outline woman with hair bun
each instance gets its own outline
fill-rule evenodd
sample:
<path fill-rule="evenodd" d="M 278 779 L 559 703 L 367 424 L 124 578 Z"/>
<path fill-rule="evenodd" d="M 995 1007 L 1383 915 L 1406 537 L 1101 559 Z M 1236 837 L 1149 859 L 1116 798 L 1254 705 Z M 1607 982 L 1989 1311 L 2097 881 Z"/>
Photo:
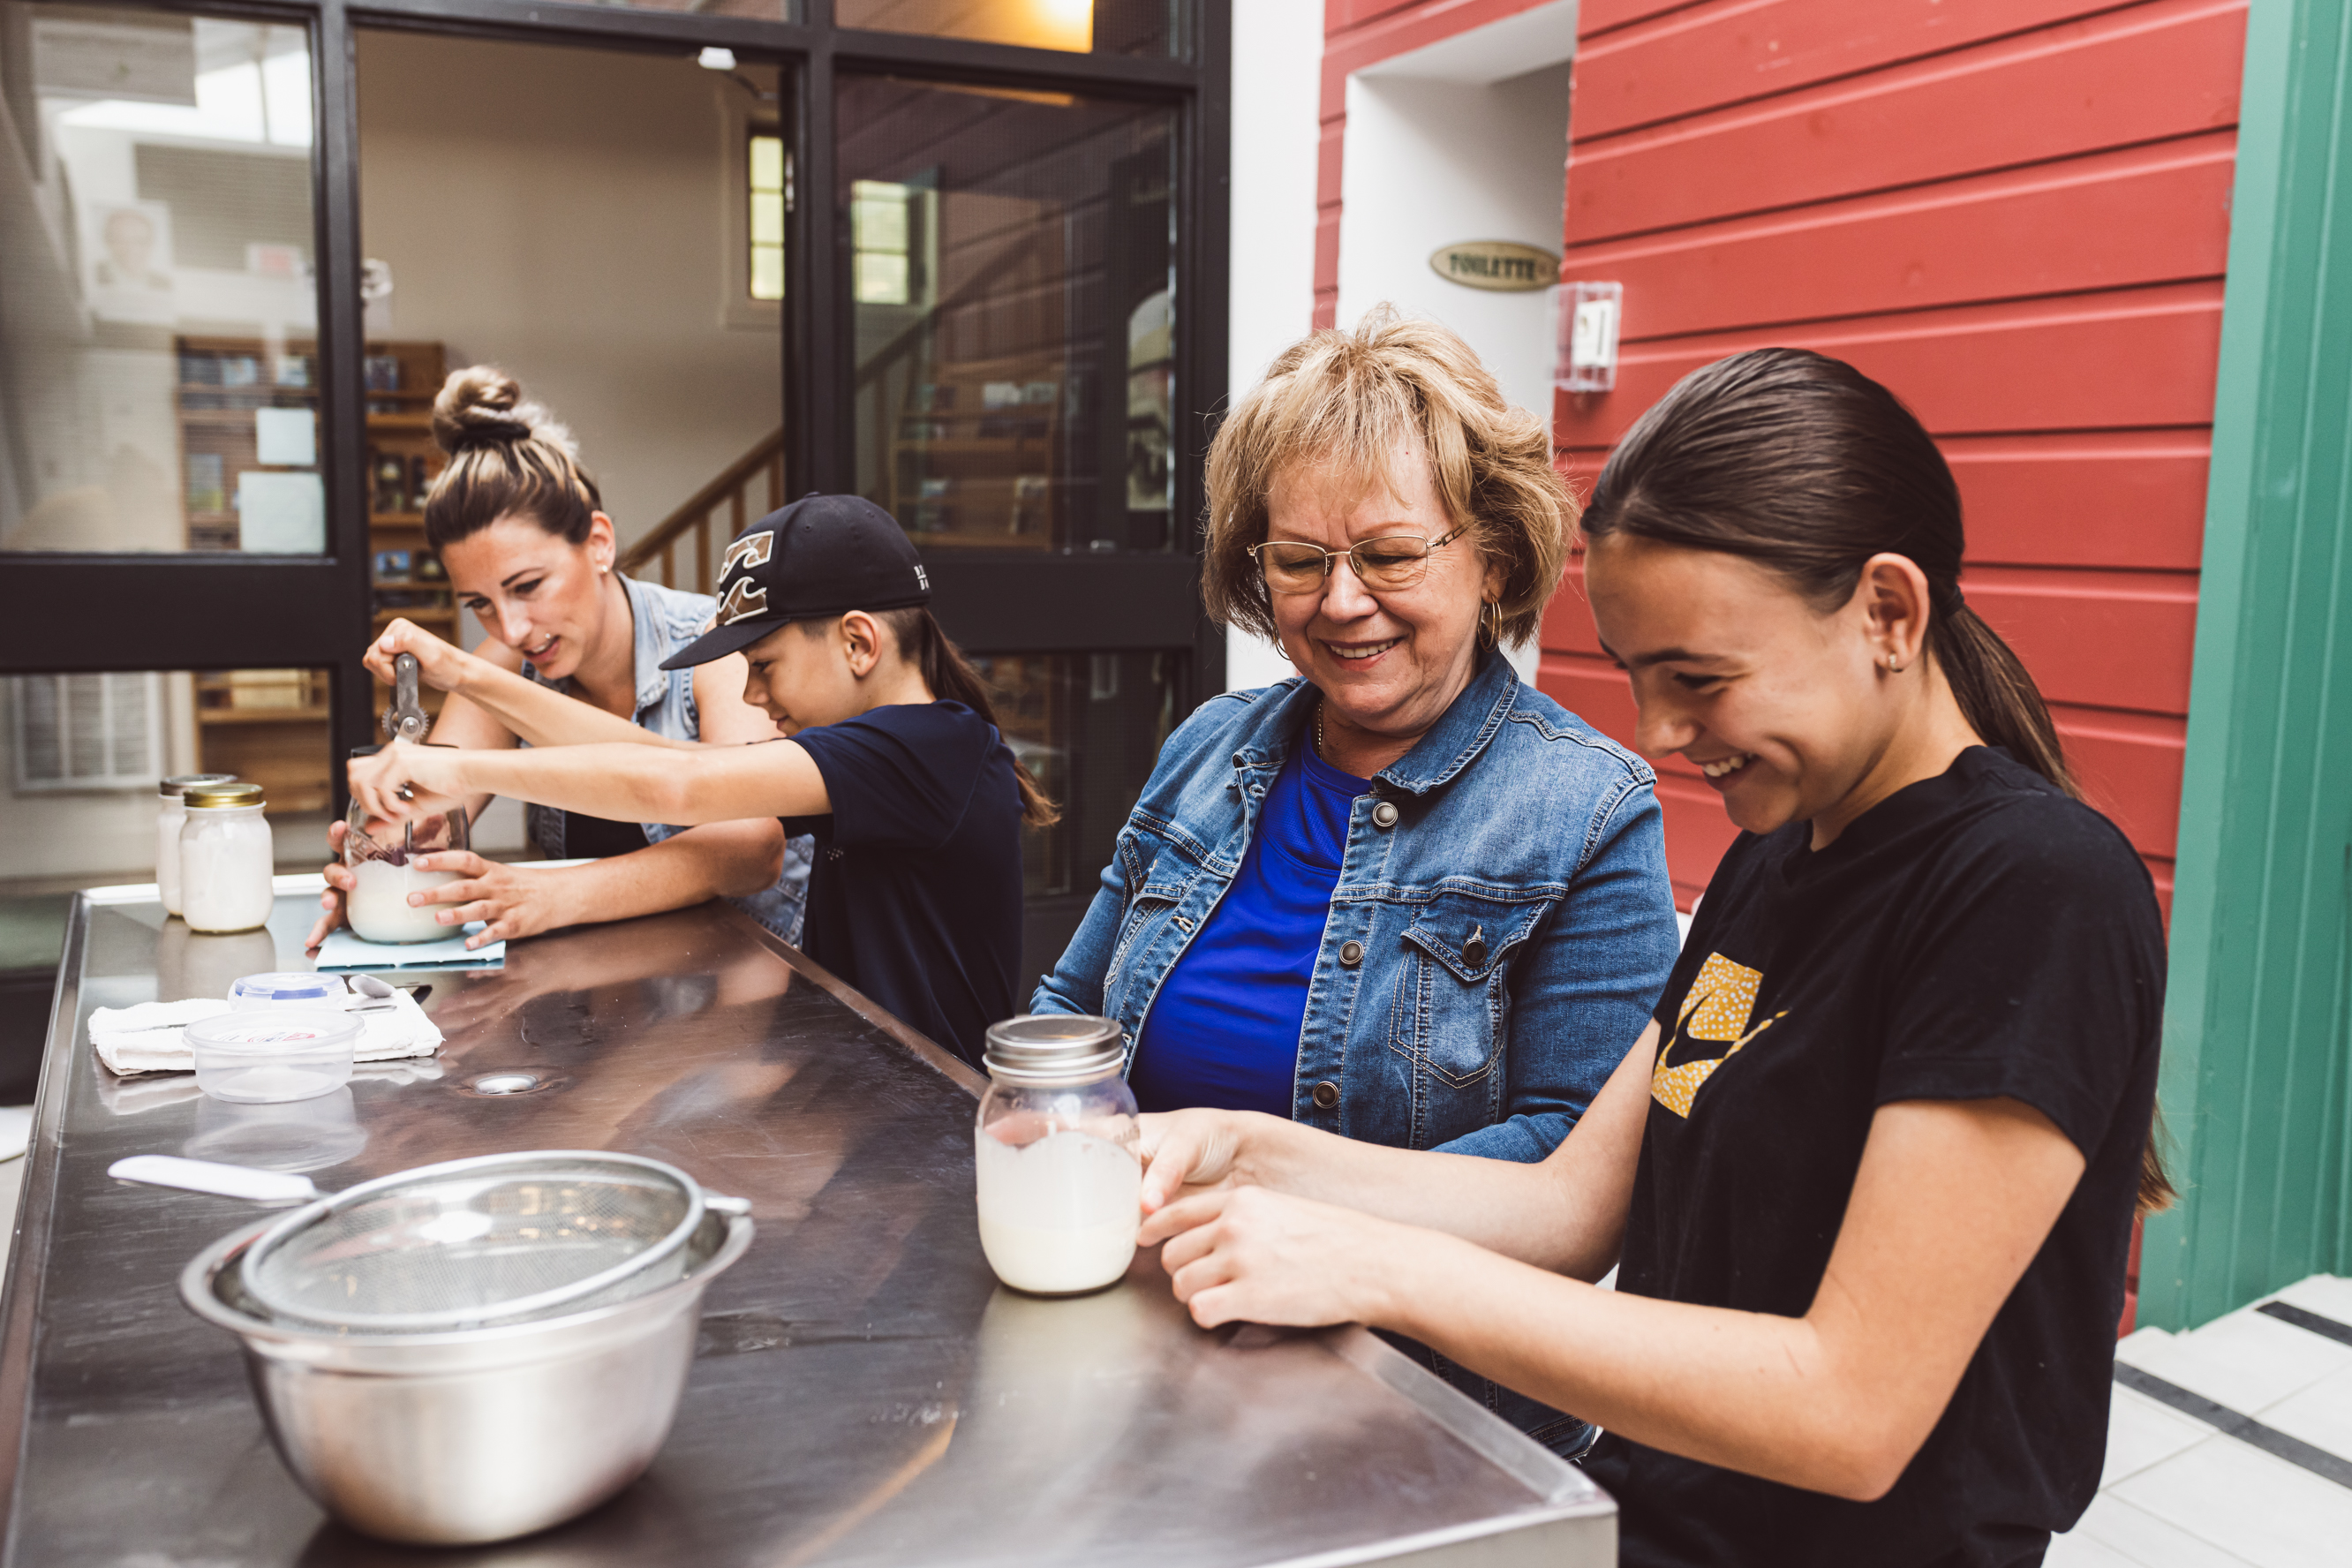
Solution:
<path fill-rule="evenodd" d="M 1763 349 L 1695 371 L 1635 423 L 1607 463 L 1584 517 L 1591 607 L 1603 645 L 1631 675 L 1642 750 L 1694 763 L 1743 831 L 1718 866 L 1646 1030 L 1567 1139 L 1540 1165 L 1478 1161 L 1348 1142 L 1276 1118 L 1197 1110 L 1146 1120 L 1145 1230 L 1201 1324 L 1368 1322 L 1606 1428 L 1588 1468 L 1619 1502 L 1622 1562 L 1644 1568 L 1799 1563 L 1992 1568 L 2037 1563 L 2097 1489 L 2133 1216 L 2169 1201 L 2153 1117 L 2166 955 L 2150 877 L 2124 835 L 2076 796 L 2051 718 L 2023 666 L 1963 599 L 1960 498 L 1937 447 L 1894 395 L 1844 363 L 1797 349 Z"/>
<path fill-rule="evenodd" d="M 590 710 L 564 743 L 526 752 L 447 750 L 396 743 L 348 767 L 353 797 L 389 821 L 430 815 L 479 790 L 582 811 L 709 824 L 773 815 L 790 833 L 813 835 L 824 850 L 811 876 L 803 950 L 814 961 L 936 1042 L 977 1066 L 986 1026 L 1013 1012 L 1022 923 L 1024 828 L 1051 826 L 1059 813 L 1002 738 L 987 688 L 931 614 L 929 574 L 905 531 L 883 509 L 860 497 L 813 493 L 772 513 L 740 533 L 726 550 L 711 626 L 668 656 L 658 668 L 677 672 L 730 663 L 746 666 L 744 700 L 759 704 L 775 729 L 762 746 L 694 744 Z M 535 725 L 562 700 L 509 679 L 508 711 L 518 724 Z"/>
<path fill-rule="evenodd" d="M 442 562 L 458 603 L 472 610 L 489 635 L 471 654 L 402 618 L 390 623 L 369 648 L 367 667 L 389 682 L 397 654 L 415 655 L 425 682 L 449 694 L 430 736 L 435 744 L 481 750 L 570 743 L 599 715 L 615 716 L 667 739 L 740 745 L 773 735 L 767 715 L 743 700 L 744 662 L 739 656 L 688 670 L 665 671 L 662 662 L 695 640 L 718 609 L 714 598 L 632 579 L 615 571 L 616 530 L 567 429 L 502 370 L 477 365 L 451 373 L 433 405 L 433 432 L 448 460 L 429 493 L 425 513 L 425 542 Z M 799 938 L 813 840 L 786 838 L 772 816 L 692 826 L 618 820 L 528 805 L 529 837 L 549 858 L 593 858 L 593 865 L 548 870 L 504 865 L 462 850 L 421 858 L 420 868 L 459 872 L 459 879 L 411 898 L 440 907 L 443 925 L 487 922 L 469 947 L 579 923 L 625 919 L 724 897 L 787 942 Z M 338 922 L 352 875 L 338 860 L 327 866 L 326 911 L 309 939 L 313 949 Z M 479 793 L 464 802 L 476 816 L 492 796 Z M 331 847 L 341 850 L 341 824 L 331 828 Z M 554 692 L 570 701 L 533 700 Z"/>

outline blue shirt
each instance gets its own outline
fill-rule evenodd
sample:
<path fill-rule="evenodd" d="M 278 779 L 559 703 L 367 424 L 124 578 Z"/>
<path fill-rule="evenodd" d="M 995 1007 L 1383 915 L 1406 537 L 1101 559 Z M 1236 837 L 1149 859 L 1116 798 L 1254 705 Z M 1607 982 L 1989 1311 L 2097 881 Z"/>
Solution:
<path fill-rule="evenodd" d="M 1258 1110 L 1290 1119 L 1298 1046 L 1313 971 L 1342 863 L 1352 802 L 1370 789 L 1369 781 L 1339 772 L 1302 744 L 1277 774 L 1239 873 L 1229 891 L 1171 972 L 1151 1006 L 1129 1078 L 1140 1107 L 1148 1111 L 1199 1107 Z"/>

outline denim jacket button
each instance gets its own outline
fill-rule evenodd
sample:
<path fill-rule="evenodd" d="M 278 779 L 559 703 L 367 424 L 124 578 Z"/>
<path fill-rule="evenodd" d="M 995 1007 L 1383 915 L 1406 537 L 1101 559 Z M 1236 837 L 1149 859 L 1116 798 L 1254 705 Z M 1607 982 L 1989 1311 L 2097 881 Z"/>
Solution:
<path fill-rule="evenodd" d="M 1393 828 L 1400 816 L 1397 806 L 1391 802 L 1383 800 L 1377 803 L 1371 809 L 1370 817 L 1375 826 L 1383 829 Z"/>
<path fill-rule="evenodd" d="M 1338 955 L 1342 967 L 1353 968 L 1361 964 L 1365 951 L 1360 942 L 1350 940 L 1342 943 Z"/>
<path fill-rule="evenodd" d="M 1327 1111 L 1337 1108 L 1340 1099 L 1340 1091 L 1338 1085 L 1332 1081 L 1325 1080 L 1316 1084 L 1311 1090 L 1311 1100 L 1317 1109 Z"/>

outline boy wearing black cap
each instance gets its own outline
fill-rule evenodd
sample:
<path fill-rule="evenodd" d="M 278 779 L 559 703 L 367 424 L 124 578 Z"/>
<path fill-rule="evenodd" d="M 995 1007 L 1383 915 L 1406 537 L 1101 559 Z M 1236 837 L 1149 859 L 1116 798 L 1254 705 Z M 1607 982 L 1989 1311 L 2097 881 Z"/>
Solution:
<path fill-rule="evenodd" d="M 593 743 L 475 752 L 396 745 L 351 764 L 352 789 L 371 813 L 394 821 L 440 808 L 433 797 L 488 792 L 602 816 L 690 824 L 771 815 L 818 839 L 802 942 L 807 954 L 906 1022 L 976 1064 L 985 1026 L 1017 1011 L 1022 887 L 1021 826 L 1052 823 L 1055 811 L 1000 737 L 984 687 L 929 613 L 929 578 L 909 541 L 886 511 L 858 497 L 812 495 L 763 519 L 728 546 L 713 627 L 662 667 L 699 665 L 741 650 L 751 665 L 744 699 L 767 711 L 788 742 L 734 749 L 669 741 L 616 719 Z M 477 698 L 527 733 L 538 705 L 561 699 L 520 679 Z"/>

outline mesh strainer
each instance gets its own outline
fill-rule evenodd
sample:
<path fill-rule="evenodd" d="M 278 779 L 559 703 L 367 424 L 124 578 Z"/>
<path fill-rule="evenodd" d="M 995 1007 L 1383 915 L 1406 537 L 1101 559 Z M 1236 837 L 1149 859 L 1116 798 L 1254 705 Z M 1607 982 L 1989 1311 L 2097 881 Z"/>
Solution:
<path fill-rule="evenodd" d="M 703 1217 L 706 1194 L 681 1171 L 655 1160 L 604 1152 L 555 1151 L 489 1155 L 425 1166 L 371 1181 L 290 1213 L 254 1243 L 242 1263 L 245 1289 L 271 1317 L 289 1322 L 366 1333 L 428 1332 L 484 1326 L 604 1305 L 680 1278 L 688 1238 Z"/>

